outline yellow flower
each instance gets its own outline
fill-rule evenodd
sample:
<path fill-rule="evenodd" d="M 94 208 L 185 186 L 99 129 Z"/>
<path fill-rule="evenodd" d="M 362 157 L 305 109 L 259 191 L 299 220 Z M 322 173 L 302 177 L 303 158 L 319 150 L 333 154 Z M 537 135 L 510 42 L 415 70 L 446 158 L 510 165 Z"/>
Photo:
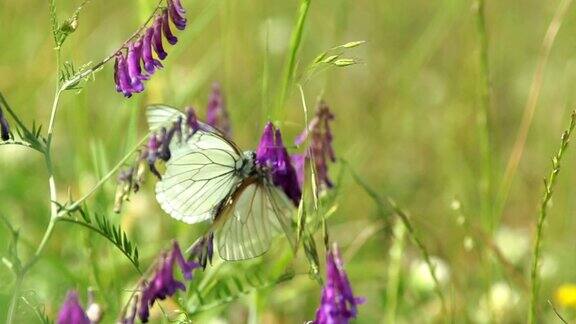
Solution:
<path fill-rule="evenodd" d="M 563 307 L 569 307 L 576 308 L 576 284 L 564 284 L 557 288 L 555 295 L 555 300 Z"/>

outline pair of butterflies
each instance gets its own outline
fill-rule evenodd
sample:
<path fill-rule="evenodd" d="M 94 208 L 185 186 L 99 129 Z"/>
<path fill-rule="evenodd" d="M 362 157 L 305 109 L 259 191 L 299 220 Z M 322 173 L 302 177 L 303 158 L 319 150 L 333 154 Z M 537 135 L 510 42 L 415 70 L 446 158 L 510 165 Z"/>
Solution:
<path fill-rule="evenodd" d="M 273 184 L 266 170 L 257 166 L 255 159 L 256 154 L 252 151 L 242 152 L 236 144 L 227 138 L 218 130 L 206 124 L 200 123 L 200 127 L 191 137 L 172 141 L 170 145 L 171 157 L 166 163 L 166 170 L 156 185 L 156 197 L 162 209 L 175 219 L 191 224 L 211 220 L 217 249 L 221 258 L 225 260 L 241 260 L 253 258 L 264 254 L 270 247 L 273 238 L 279 233 L 284 233 L 294 249 L 296 242 L 292 228 L 292 218 L 296 207 L 282 189 Z M 177 109 L 162 105 L 154 105 L 147 108 L 147 118 L 150 131 L 155 132 L 164 127 L 168 128 L 180 118 L 185 119 L 184 114 Z"/>

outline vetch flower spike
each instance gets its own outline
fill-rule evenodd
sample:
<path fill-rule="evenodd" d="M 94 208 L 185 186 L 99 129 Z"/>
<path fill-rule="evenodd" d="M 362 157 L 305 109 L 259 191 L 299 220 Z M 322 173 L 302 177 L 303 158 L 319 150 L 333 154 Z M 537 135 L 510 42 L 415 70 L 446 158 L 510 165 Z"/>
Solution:
<path fill-rule="evenodd" d="M 90 321 L 80 303 L 76 291 L 73 290 L 68 292 L 66 300 L 62 306 L 59 312 L 57 324 L 90 324 Z"/>
<path fill-rule="evenodd" d="M 297 175 L 292 163 L 289 155 L 283 143 L 280 130 L 275 128 L 273 124 L 269 122 L 265 128 L 256 152 L 256 161 L 259 166 L 269 172 L 270 178 L 274 185 L 280 187 L 293 202 L 298 207 L 301 197 L 301 190 L 298 184 Z"/>
<path fill-rule="evenodd" d="M 168 55 L 164 48 L 162 39 L 165 38 L 169 44 L 174 45 L 178 42 L 178 38 L 173 34 L 169 24 L 171 20 L 176 27 L 181 30 L 185 29 L 187 20 L 184 16 L 185 11 L 180 2 L 176 0 L 167 0 L 168 7 L 155 16 L 153 22 L 138 39 L 132 42 L 127 45 L 127 53 L 124 54 L 125 46 L 117 52 L 116 57 L 114 71 L 114 78 L 117 92 L 123 93 L 125 97 L 131 97 L 133 93 L 138 93 L 144 91 L 144 85 L 142 81 L 148 80 L 155 71 L 164 66 L 153 56 L 152 49 L 155 52 L 158 59 L 164 60 Z M 142 74 L 142 64 L 147 74 Z"/>
<path fill-rule="evenodd" d="M 206 123 L 220 130 L 226 137 L 231 138 L 231 128 L 229 116 L 225 106 L 224 99 L 222 93 L 220 84 L 214 83 L 212 87 L 212 91 L 208 100 L 206 118 Z"/>
<path fill-rule="evenodd" d="M 183 256 L 178 244 L 174 242 L 170 253 L 163 253 L 158 261 L 157 268 L 155 273 L 151 280 L 143 285 L 139 303 L 138 316 L 142 322 L 147 322 L 149 318 L 150 309 L 157 300 L 162 300 L 173 295 L 179 290 L 186 291 L 185 285 L 174 278 L 174 267 L 177 263 L 183 275 L 186 280 L 192 280 L 192 271 L 199 266 L 195 261 L 186 261 Z"/>
<path fill-rule="evenodd" d="M 326 103 L 322 101 L 320 103 L 315 116 L 304 131 L 296 138 L 295 145 L 302 145 L 310 135 L 310 142 L 304 154 L 306 161 L 313 161 L 316 174 L 316 180 L 320 186 L 329 188 L 334 187 L 328 173 L 328 162 L 335 162 L 336 160 L 332 144 L 333 138 L 330 126 L 330 122 L 334 120 L 334 116 Z M 305 162 L 302 162 L 297 169 L 300 186 L 303 182 L 305 169 Z"/>
<path fill-rule="evenodd" d="M 321 303 L 316 313 L 316 317 L 313 324 L 345 324 L 357 316 L 357 306 L 363 303 L 365 299 L 354 296 L 351 286 L 339 255 L 337 246 L 334 244 L 331 250 L 328 252 L 326 266 L 327 276 L 325 285 L 322 292 Z"/>

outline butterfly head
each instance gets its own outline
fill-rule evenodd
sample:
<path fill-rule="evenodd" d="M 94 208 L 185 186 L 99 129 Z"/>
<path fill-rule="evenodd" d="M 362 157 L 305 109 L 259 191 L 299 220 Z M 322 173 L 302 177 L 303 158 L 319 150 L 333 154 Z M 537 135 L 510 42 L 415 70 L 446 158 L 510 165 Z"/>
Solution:
<path fill-rule="evenodd" d="M 243 154 L 241 167 L 239 171 L 240 174 L 244 177 L 248 177 L 252 175 L 256 172 L 256 165 L 255 161 L 256 157 L 256 153 L 253 151 L 244 151 Z"/>

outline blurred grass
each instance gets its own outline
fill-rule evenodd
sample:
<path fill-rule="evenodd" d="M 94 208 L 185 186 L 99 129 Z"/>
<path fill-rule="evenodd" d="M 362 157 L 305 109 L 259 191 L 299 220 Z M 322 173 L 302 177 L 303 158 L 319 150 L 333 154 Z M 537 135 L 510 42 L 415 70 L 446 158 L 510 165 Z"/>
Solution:
<path fill-rule="evenodd" d="M 505 280 L 520 298 L 501 315 L 494 309 L 487 319 L 511 323 L 524 321 L 528 293 L 512 281 L 500 264 L 490 277 L 485 267 L 493 262 L 488 250 L 466 250 L 463 241 L 470 233 L 460 224 L 451 206 L 454 198 L 461 202 L 461 214 L 473 225 L 481 225 L 481 203 L 478 183 L 481 171 L 476 122 L 478 95 L 477 31 L 471 1 L 445 0 L 441 1 L 312 0 L 297 66 L 302 68 L 327 48 L 359 39 L 368 42 L 351 53 L 364 64 L 324 72 L 303 87 L 310 106 L 321 93 L 337 115 L 334 129 L 337 155 L 345 159 L 377 192 L 391 196 L 410 211 L 414 223 L 430 252 L 448 263 L 452 279 L 444 286 L 456 322 L 481 322 L 482 303 L 494 283 Z M 300 3 L 294 1 L 184 0 L 191 26 L 179 35 L 179 43 L 171 48 L 164 68 L 147 83 L 147 91 L 127 101 L 114 91 L 111 66 L 106 66 L 80 94 L 63 94 L 55 136 L 55 170 L 62 200 L 67 197 L 68 186 L 73 196 L 78 198 L 115 162 L 145 129 L 143 105 L 159 101 L 176 106 L 193 105 L 202 113 L 213 80 L 223 84 L 237 142 L 244 148 L 254 148 L 269 111 L 263 102 L 262 79 L 267 74 L 269 106 L 281 88 L 282 65 L 286 62 L 290 33 Z M 486 18 L 491 84 L 490 127 L 493 180 L 499 185 L 518 129 L 543 38 L 558 1 L 486 1 Z M 541 182 L 575 99 L 576 63 L 576 12 L 569 10 L 550 55 L 531 131 L 501 219 L 502 226 L 518 229 L 531 238 L 542 190 Z M 47 122 L 53 93 L 55 68 L 46 2 L 38 0 L 5 0 L 0 3 L 0 89 L 25 122 Z M 98 294 L 110 309 L 118 308 L 121 284 L 136 278 L 128 262 L 102 239 L 68 224 L 59 224 L 43 258 L 26 279 L 23 290 L 45 306 L 52 316 L 69 288 L 98 287 Z M 49 219 L 48 190 L 41 156 L 18 148 L 2 146 L 0 150 L 0 208 L 23 235 L 23 256 L 30 255 Z M 63 61 L 72 59 L 77 66 L 106 56 L 138 27 L 155 1 L 141 0 L 132 2 L 91 1 L 80 15 L 79 27 L 63 47 Z M 562 283 L 576 282 L 573 233 L 576 228 L 573 184 L 576 180 L 574 153 L 568 151 L 550 210 L 542 255 L 555 262 L 555 272 L 543 279 L 539 307 L 547 323 L 555 318 L 546 301 Z M 134 197 L 121 217 L 110 213 L 115 184 L 111 182 L 89 202 L 93 209 L 110 214 L 114 223 L 121 223 L 141 249 L 143 263 L 174 238 L 190 243 L 203 226 L 187 226 L 171 220 L 156 206 L 151 183 Z M 394 239 L 389 226 L 371 236 L 346 265 L 357 294 L 367 297 L 367 303 L 360 308 L 359 324 L 381 322 L 387 299 L 388 251 Z M 343 180 L 337 214 L 329 220 L 332 239 L 339 241 L 344 251 L 363 229 L 381 222 L 376 206 L 348 174 Z M 312 318 L 319 299 L 319 287 L 303 275 L 266 293 L 261 319 L 270 322 L 295 323 Z M 413 286 L 411 263 L 419 259 L 418 250 L 406 243 L 398 294 L 397 318 L 398 322 L 437 321 L 438 303 L 432 291 Z M 285 106 L 284 138 L 290 139 L 304 127 L 299 93 L 293 90 Z M 242 323 L 250 297 L 227 308 L 199 317 L 199 321 L 215 314 Z M 4 316 L 13 278 L 0 264 L 0 319 Z M 68 17 L 80 2 L 56 1 L 60 19 Z M 526 276 L 530 264 L 526 254 L 515 266 Z M 561 313 L 574 320 L 574 312 L 558 306 Z M 18 315 L 25 322 L 27 309 L 21 305 Z M 0 253 L 5 253 L 8 242 L 0 239 Z M 0 237 L 7 237 L 6 228 L 0 226 Z"/>

